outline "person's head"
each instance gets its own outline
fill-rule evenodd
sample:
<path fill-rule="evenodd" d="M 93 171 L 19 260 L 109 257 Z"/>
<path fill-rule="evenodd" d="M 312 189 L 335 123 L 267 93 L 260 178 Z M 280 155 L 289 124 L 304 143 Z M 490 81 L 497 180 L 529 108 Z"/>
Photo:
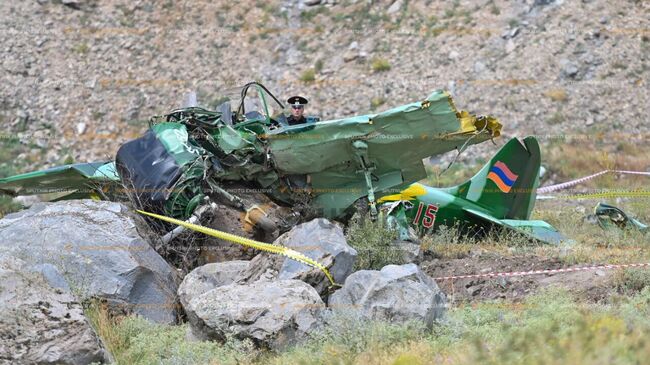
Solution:
<path fill-rule="evenodd" d="M 296 118 L 298 118 L 303 117 L 304 111 L 305 106 L 308 102 L 306 98 L 299 96 L 294 96 L 290 98 L 287 101 L 289 105 L 292 116 Z"/>
<path fill-rule="evenodd" d="M 291 113 L 294 117 L 299 118 L 303 116 L 304 112 L 304 105 L 291 105 Z"/>

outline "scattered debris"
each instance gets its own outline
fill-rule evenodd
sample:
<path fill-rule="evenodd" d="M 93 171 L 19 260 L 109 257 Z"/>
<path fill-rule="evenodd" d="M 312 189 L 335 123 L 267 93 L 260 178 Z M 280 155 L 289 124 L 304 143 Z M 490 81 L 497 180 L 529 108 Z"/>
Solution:
<path fill-rule="evenodd" d="M 609 230 L 613 228 L 624 229 L 635 229 L 645 233 L 648 232 L 648 225 L 645 224 L 629 216 L 622 210 L 616 207 L 603 203 L 598 203 L 594 210 L 594 216 L 599 226 L 605 230 Z"/>

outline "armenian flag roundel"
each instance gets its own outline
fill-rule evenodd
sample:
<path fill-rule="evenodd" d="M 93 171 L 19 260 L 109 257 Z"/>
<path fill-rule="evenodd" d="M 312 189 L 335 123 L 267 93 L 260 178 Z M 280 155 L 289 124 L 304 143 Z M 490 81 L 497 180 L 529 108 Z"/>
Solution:
<path fill-rule="evenodd" d="M 488 173 L 487 178 L 493 181 L 502 192 L 508 193 L 511 189 L 518 177 L 518 175 L 514 174 L 503 162 L 497 161 L 491 168 Z"/>

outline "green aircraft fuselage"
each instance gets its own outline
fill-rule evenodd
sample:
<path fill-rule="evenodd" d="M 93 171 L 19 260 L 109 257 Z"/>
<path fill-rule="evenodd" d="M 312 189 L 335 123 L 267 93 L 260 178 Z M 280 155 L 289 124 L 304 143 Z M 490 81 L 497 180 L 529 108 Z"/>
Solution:
<path fill-rule="evenodd" d="M 237 202 L 237 196 L 228 192 L 230 184 L 241 183 L 264 191 L 276 201 L 291 205 L 301 202 L 307 191 L 310 197 L 311 206 L 321 217 L 338 218 L 348 216 L 356 201 L 367 196 L 372 214 L 376 213 L 375 197 L 390 189 L 401 189 L 426 177 L 423 159 L 485 141 L 500 136 L 501 124 L 493 117 L 472 115 L 456 108 L 449 93 L 441 90 L 434 91 L 426 99 L 389 109 L 382 112 L 333 120 L 314 121 L 298 125 L 288 125 L 283 112 L 284 106 L 262 85 L 254 82 L 243 86 L 239 106 L 234 113 L 228 101 L 215 110 L 193 107 L 177 109 L 168 114 L 152 118 L 150 127 L 143 136 L 123 144 L 117 152 L 115 161 L 69 165 L 0 179 L 0 192 L 11 195 L 40 194 L 56 191 L 55 199 L 92 197 L 106 199 L 122 198 L 126 193 L 140 208 L 182 219 L 188 219 L 194 210 L 208 198 Z"/>
<path fill-rule="evenodd" d="M 478 223 L 472 217 L 465 213 L 464 209 L 468 208 L 488 214 L 491 214 L 488 210 L 470 201 L 462 199 L 448 193 L 443 190 L 427 186 L 423 186 L 427 194 L 420 196 L 412 201 L 413 208 L 405 211 L 405 216 L 411 225 L 423 231 L 430 231 L 438 229 L 442 225 L 450 226 L 456 224 L 465 225 Z"/>
<path fill-rule="evenodd" d="M 558 243 L 566 239 L 558 231 L 546 222 L 538 220 L 529 220 L 536 197 L 536 190 L 539 183 L 539 172 L 541 160 L 538 142 L 534 137 L 527 137 L 521 141 L 515 138 L 506 143 L 496 155 L 471 179 L 457 186 L 448 188 L 435 188 L 416 183 L 397 194 L 382 196 L 379 201 L 388 212 L 391 221 L 399 227 L 402 238 L 407 238 L 409 226 L 421 234 L 431 232 L 442 226 L 457 226 L 465 231 L 486 232 L 496 227 L 514 231 L 543 242 Z"/>

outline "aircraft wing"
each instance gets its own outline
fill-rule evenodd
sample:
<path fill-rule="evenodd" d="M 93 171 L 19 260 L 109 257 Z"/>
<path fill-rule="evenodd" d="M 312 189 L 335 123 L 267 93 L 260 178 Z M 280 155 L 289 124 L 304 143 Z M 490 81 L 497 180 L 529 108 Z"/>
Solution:
<path fill-rule="evenodd" d="M 57 200 L 64 197 L 68 198 L 75 197 L 89 197 L 98 187 L 120 182 L 113 162 L 97 162 L 95 163 L 80 163 L 61 166 L 39 171 L 32 172 L 0 179 L 0 193 L 14 196 L 19 195 L 49 194 L 50 200 Z"/>
<path fill-rule="evenodd" d="M 372 184 L 376 191 L 392 188 L 400 188 L 426 177 L 422 159 L 485 141 L 500 135 L 501 124 L 494 118 L 474 116 L 456 109 L 448 92 L 437 90 L 424 100 L 388 110 L 381 113 L 293 126 L 270 132 L 266 137 L 269 142 L 271 157 L 278 171 L 284 174 L 309 174 L 316 202 L 327 208 L 342 209 L 352 204 L 355 200 L 368 194 L 367 185 L 359 159 L 363 159 L 372 176 Z M 360 149 L 357 141 L 361 141 L 365 147 Z"/>
<path fill-rule="evenodd" d="M 480 221 L 515 231 L 531 238 L 545 243 L 554 244 L 559 244 L 563 242 L 571 242 L 552 226 L 546 222 L 541 220 L 524 220 L 498 219 L 486 213 L 470 208 L 463 208 L 463 211 L 472 218 L 476 219 Z"/>

